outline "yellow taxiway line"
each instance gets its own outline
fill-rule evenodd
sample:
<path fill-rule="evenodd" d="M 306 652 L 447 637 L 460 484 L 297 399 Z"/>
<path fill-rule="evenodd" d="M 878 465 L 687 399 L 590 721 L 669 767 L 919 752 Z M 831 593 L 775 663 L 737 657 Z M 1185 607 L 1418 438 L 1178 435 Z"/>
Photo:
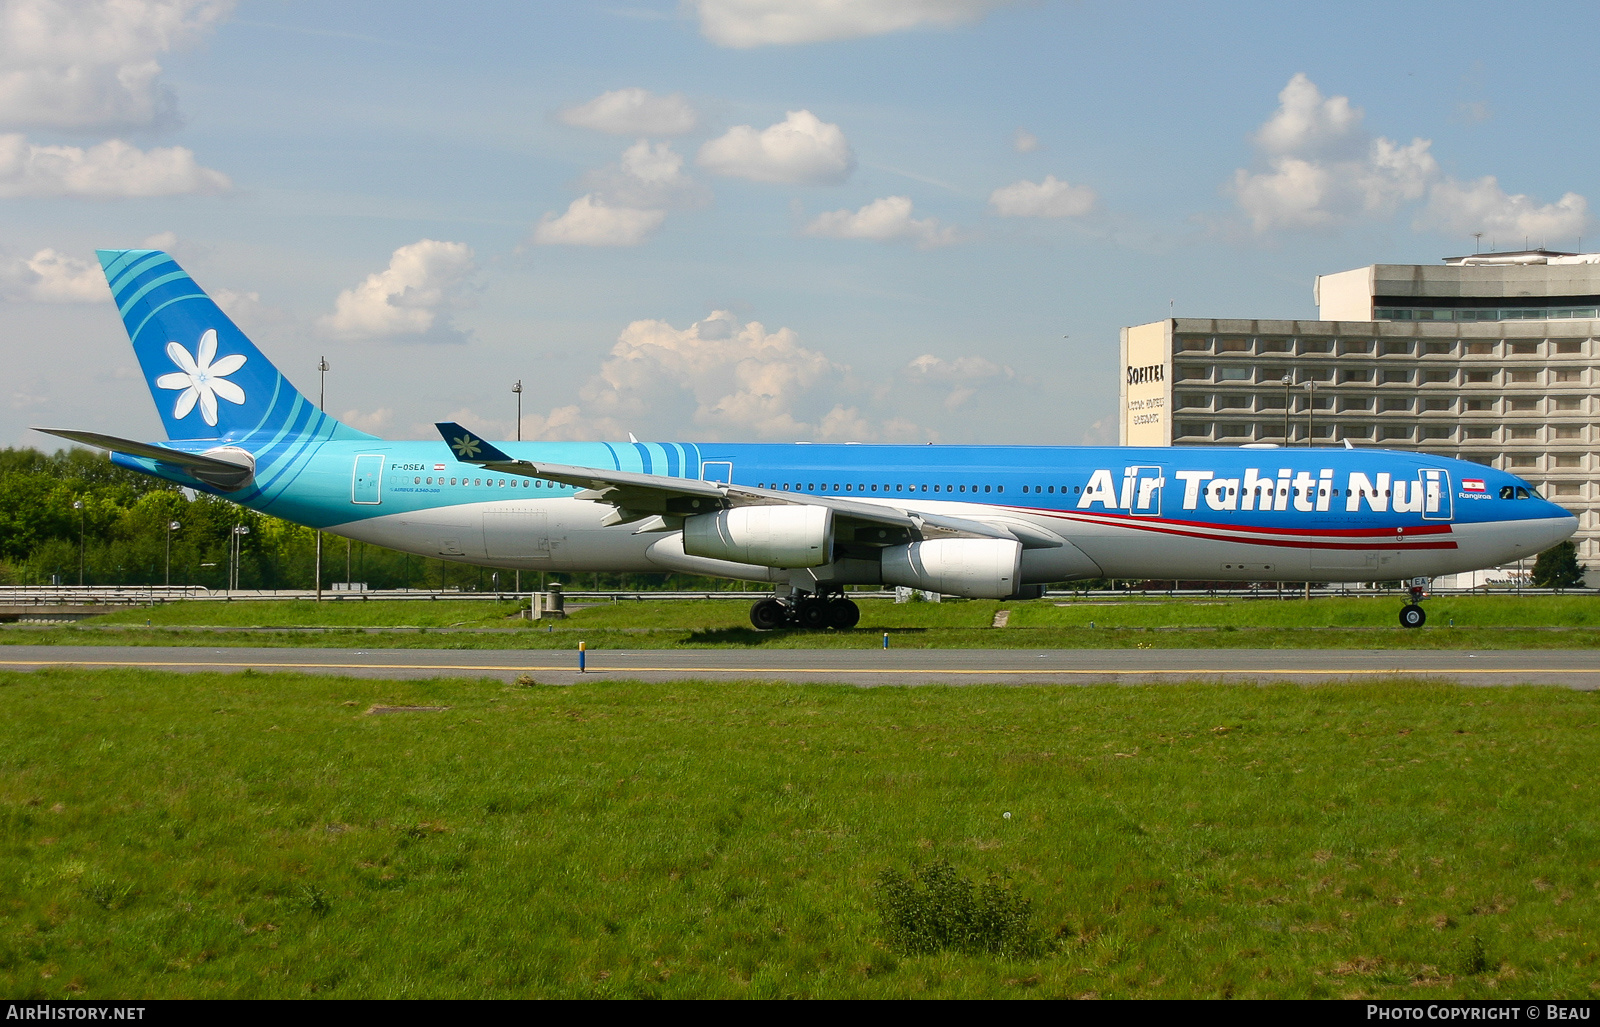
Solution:
<path fill-rule="evenodd" d="M 589 668 L 585 674 L 624 675 L 634 673 L 724 674 L 766 675 L 823 674 L 1040 676 L 1089 675 L 1299 675 L 1314 674 L 1355 676 L 1359 675 L 1440 674 L 1506 675 L 1511 674 L 1600 674 L 1600 668 L 1396 668 L 1382 669 L 1339 668 L 1198 668 L 1145 670 L 1137 669 L 978 669 L 827 667 L 758 668 L 642 667 Z M 56 660 L 18 661 L 0 660 L 0 667 L 76 666 L 89 667 L 326 669 L 555 672 L 579 673 L 574 666 L 402 664 L 394 663 L 307 663 Z"/>

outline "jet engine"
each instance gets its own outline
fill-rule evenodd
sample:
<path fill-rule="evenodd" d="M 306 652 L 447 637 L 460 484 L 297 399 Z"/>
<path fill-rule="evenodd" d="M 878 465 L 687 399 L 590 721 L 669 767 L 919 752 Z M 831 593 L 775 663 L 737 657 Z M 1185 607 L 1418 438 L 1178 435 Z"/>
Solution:
<path fill-rule="evenodd" d="M 1012 540 L 992 539 L 937 539 L 888 548 L 882 554 L 883 583 L 966 597 L 1004 599 L 1016 593 L 1020 584 L 1021 543 Z"/>
<path fill-rule="evenodd" d="M 688 517 L 683 526 L 683 550 L 689 555 L 771 567 L 792 568 L 821 566 L 832 559 L 834 535 L 832 509 L 812 505 L 774 506 L 743 507 Z"/>

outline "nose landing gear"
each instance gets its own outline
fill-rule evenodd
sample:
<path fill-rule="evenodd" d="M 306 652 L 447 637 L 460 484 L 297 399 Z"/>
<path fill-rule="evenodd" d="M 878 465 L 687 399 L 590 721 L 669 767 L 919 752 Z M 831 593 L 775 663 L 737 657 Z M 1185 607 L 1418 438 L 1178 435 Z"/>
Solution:
<path fill-rule="evenodd" d="M 1408 603 L 1401 610 L 1399 616 L 1400 625 L 1405 628 L 1419 628 L 1426 623 L 1426 615 L 1421 604 L 1427 597 L 1428 579 L 1419 577 L 1413 579 L 1408 590 Z"/>
<path fill-rule="evenodd" d="M 830 628 L 841 630 L 852 628 L 859 622 L 860 612 L 857 604 L 841 595 L 813 595 L 798 592 L 788 603 L 775 597 L 758 600 L 751 608 L 750 617 L 752 625 L 759 630 L 769 630 L 786 627 L 796 627 L 812 630 Z"/>

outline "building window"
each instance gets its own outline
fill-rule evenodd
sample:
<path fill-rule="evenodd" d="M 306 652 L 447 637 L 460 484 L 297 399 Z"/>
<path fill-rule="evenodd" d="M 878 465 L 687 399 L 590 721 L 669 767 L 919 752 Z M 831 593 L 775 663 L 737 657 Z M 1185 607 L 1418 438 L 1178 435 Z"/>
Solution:
<path fill-rule="evenodd" d="M 1581 454 L 1557 454 L 1554 459 L 1556 468 L 1581 468 L 1583 465 L 1583 459 Z"/>
<path fill-rule="evenodd" d="M 1557 426 L 1554 430 L 1556 439 L 1561 440 L 1577 440 L 1582 438 L 1582 428 L 1578 426 L 1567 425 Z"/>
<path fill-rule="evenodd" d="M 1182 365 L 1179 370 L 1182 378 L 1192 380 L 1205 380 L 1209 379 L 1209 369 L 1202 365 Z"/>
<path fill-rule="evenodd" d="M 1582 381 L 1582 373 L 1581 369 L 1573 368 L 1560 368 L 1553 371 L 1553 380 L 1557 382 L 1568 383 Z"/>
<path fill-rule="evenodd" d="M 1385 384 L 1396 383 L 1409 383 L 1412 379 L 1412 375 L 1410 370 L 1390 369 L 1383 371 L 1382 380 Z"/>
<path fill-rule="evenodd" d="M 1360 369 L 1358 370 L 1347 370 L 1342 372 L 1341 379 L 1342 382 L 1370 382 L 1372 379 L 1372 370 Z"/>
<path fill-rule="evenodd" d="M 1512 454 L 1507 457 L 1507 465 L 1511 467 L 1524 468 L 1531 468 L 1537 466 L 1537 456 L 1534 454 L 1520 454 Z"/>
<path fill-rule="evenodd" d="M 1487 370 L 1470 370 L 1466 372 L 1466 380 L 1469 384 L 1492 383 L 1494 380 L 1494 372 Z"/>
<path fill-rule="evenodd" d="M 1365 397 L 1356 397 L 1354 398 L 1346 398 L 1341 400 L 1340 409 L 1343 411 L 1368 411 L 1372 409 L 1372 399 Z"/>
<path fill-rule="evenodd" d="M 1381 431 L 1381 438 L 1385 440 L 1408 440 L 1412 438 L 1413 429 L 1407 425 L 1384 425 Z"/>
<path fill-rule="evenodd" d="M 1453 349 L 1453 345 L 1448 342 L 1426 342 L 1424 352 L 1428 355 L 1447 355 L 1451 353 Z"/>
<path fill-rule="evenodd" d="M 1344 437 L 1354 439 L 1370 439 L 1372 436 L 1373 426 L 1369 424 L 1352 424 L 1343 426 L 1342 433 Z"/>
<path fill-rule="evenodd" d="M 1246 352 L 1250 349 L 1249 340 L 1240 338 L 1225 338 L 1220 340 L 1219 347 L 1219 351 L 1224 352 Z"/>
<path fill-rule="evenodd" d="M 1495 427 L 1484 425 L 1486 426 L 1470 426 L 1465 429 L 1465 434 L 1468 439 L 1494 439 Z"/>
<path fill-rule="evenodd" d="M 1304 354 L 1327 354 L 1330 350 L 1330 341 L 1325 339 L 1302 339 L 1299 345 L 1299 351 Z"/>
<path fill-rule="evenodd" d="M 1469 355 L 1492 355 L 1494 352 L 1494 344 L 1490 342 L 1470 342 L 1466 344 L 1466 353 Z"/>
<path fill-rule="evenodd" d="M 1366 354 L 1371 353 L 1373 345 L 1372 341 L 1368 340 L 1347 340 L 1341 344 L 1341 349 L 1343 353 L 1350 354 Z"/>
<path fill-rule="evenodd" d="M 1224 366 L 1220 368 L 1218 378 L 1223 381 L 1249 381 L 1253 376 L 1253 369 L 1249 367 Z"/>
<path fill-rule="evenodd" d="M 1381 409 L 1386 412 L 1393 411 L 1410 411 L 1411 407 L 1411 400 L 1408 398 L 1394 398 L 1392 397 L 1383 399 Z"/>
<path fill-rule="evenodd" d="M 1451 400 L 1442 398 L 1429 398 L 1424 401 L 1424 408 L 1429 411 L 1449 411 L 1453 405 Z"/>
<path fill-rule="evenodd" d="M 1185 393 L 1180 393 L 1177 398 L 1179 407 L 1193 409 L 1205 409 L 1209 407 L 1210 397 L 1205 394 Z"/>
<path fill-rule="evenodd" d="M 1558 411 L 1579 411 L 1583 409 L 1583 397 L 1557 397 L 1555 401 L 1555 406 Z"/>
<path fill-rule="evenodd" d="M 1382 351 L 1384 355 L 1405 355 L 1410 353 L 1411 345 L 1408 340 L 1389 340 L 1384 342 Z"/>
<path fill-rule="evenodd" d="M 1207 340 L 1203 338 L 1185 338 L 1180 341 L 1179 348 L 1184 351 L 1203 351 L 1207 349 Z"/>
<path fill-rule="evenodd" d="M 1287 352 L 1288 347 L 1286 340 L 1280 339 L 1265 339 L 1258 342 L 1258 351 L 1262 353 L 1276 353 Z"/>
<path fill-rule="evenodd" d="M 1463 410 L 1470 412 L 1492 412 L 1494 409 L 1494 399 L 1479 398 L 1477 399 L 1467 399 L 1463 400 Z"/>
<path fill-rule="evenodd" d="M 1180 436 L 1187 437 L 1202 437 L 1207 434 L 1205 424 L 1197 422 L 1179 422 L 1176 426 L 1177 431 Z"/>
<path fill-rule="evenodd" d="M 1251 406 L 1251 396 L 1220 396 L 1217 403 L 1218 409 L 1227 409 L 1231 410 L 1240 409 L 1248 410 Z"/>
<path fill-rule="evenodd" d="M 1446 425 L 1434 425 L 1423 428 L 1423 438 L 1433 440 L 1454 438 L 1454 427 Z"/>
<path fill-rule="evenodd" d="M 1538 351 L 1538 346 L 1537 342 L 1531 341 L 1515 341 L 1510 344 L 1511 352 L 1516 355 L 1536 355 Z"/>
<path fill-rule="evenodd" d="M 1514 383 L 1524 384 L 1537 382 L 1537 371 L 1530 369 L 1515 369 L 1509 372 L 1510 381 Z"/>
<path fill-rule="evenodd" d="M 1423 381 L 1430 384 L 1437 383 L 1448 383 L 1452 381 L 1454 376 L 1452 371 L 1443 369 L 1428 369 L 1423 372 Z"/>
<path fill-rule="evenodd" d="M 1556 352 L 1559 354 L 1577 354 L 1582 352 L 1582 342 L 1579 340 L 1559 340 L 1556 344 Z"/>
<path fill-rule="evenodd" d="M 1509 410 L 1518 412 L 1538 410 L 1538 401 L 1533 398 L 1515 398 L 1508 400 L 1508 406 Z"/>
<path fill-rule="evenodd" d="M 1572 482 L 1559 482 L 1554 485 L 1554 495 L 1559 496 L 1577 496 L 1581 495 L 1582 489 L 1580 483 Z"/>

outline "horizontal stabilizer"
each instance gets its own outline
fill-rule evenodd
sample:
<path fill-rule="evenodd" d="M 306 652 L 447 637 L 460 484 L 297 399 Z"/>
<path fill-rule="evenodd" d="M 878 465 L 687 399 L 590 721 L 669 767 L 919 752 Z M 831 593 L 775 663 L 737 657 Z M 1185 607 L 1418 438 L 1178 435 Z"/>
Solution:
<path fill-rule="evenodd" d="M 245 451 L 232 447 L 224 447 L 202 454 L 174 450 L 158 444 L 144 443 L 86 431 L 34 427 L 33 430 L 89 446 L 129 456 L 153 460 L 181 468 L 197 480 L 227 491 L 238 491 L 253 480 L 255 471 L 254 460 Z"/>

